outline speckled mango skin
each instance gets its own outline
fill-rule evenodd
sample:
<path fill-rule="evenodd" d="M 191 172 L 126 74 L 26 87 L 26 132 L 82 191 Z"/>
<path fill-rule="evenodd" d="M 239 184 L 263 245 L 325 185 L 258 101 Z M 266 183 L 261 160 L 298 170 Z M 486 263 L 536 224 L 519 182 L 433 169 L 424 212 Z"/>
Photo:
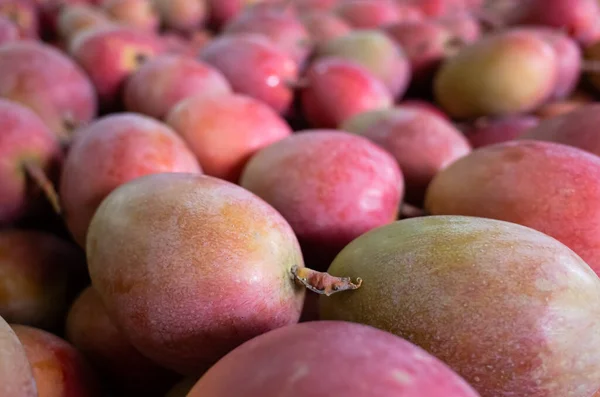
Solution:
<path fill-rule="evenodd" d="M 301 313 L 305 291 L 292 280 L 291 269 L 294 265 L 304 266 L 299 244 L 290 226 L 276 210 L 250 192 L 230 183 L 212 177 L 181 173 L 146 176 L 127 183 L 110 194 L 100 206 L 91 223 L 87 240 L 88 264 L 93 285 L 100 294 L 110 316 L 130 342 L 141 352 L 158 363 L 183 374 L 198 374 L 238 345 L 269 330 L 297 322 Z"/>
<path fill-rule="evenodd" d="M 292 227 L 303 248 L 304 258 L 309 267 L 319 270 L 325 270 L 339 251 L 351 241 L 367 231 L 392 222 L 396 220 L 404 192 L 404 182 L 402 174 L 393 157 L 381 148 L 364 138 L 336 130 L 304 130 L 257 152 L 248 163 L 240 180 L 240 185 L 259 196 L 280 212 Z"/>
<path fill-rule="evenodd" d="M 377 144 L 393 155 L 401 169 L 406 181 L 406 201 L 415 205 L 421 206 L 428 186 L 432 179 L 441 171 L 457 160 L 471 152 L 471 146 L 465 137 L 453 124 L 425 109 L 398 106 L 386 111 L 377 110 L 360 114 L 351 119 L 347 123 L 350 131 L 358 134 Z M 354 118 L 356 125 L 352 125 Z"/>
<path fill-rule="evenodd" d="M 356 397 L 479 397 L 477 393 L 462 379 L 441 362 L 414 345 L 391 334 L 363 325 L 337 321 L 320 321 L 295 325 L 270 332 L 244 344 L 224 358 L 203 376 L 188 395 L 188 397 L 229 397 L 233 396 L 256 397 L 329 397 L 333 396 Z"/>
<path fill-rule="evenodd" d="M 453 216 L 431 216 L 400 221 L 365 234 L 346 247 L 333 262 L 329 270 L 330 274 L 364 278 L 363 286 L 357 290 L 321 298 L 321 319 L 326 320 L 344 320 L 371 325 L 404 337 L 441 359 L 462 376 L 484 397 L 513 396 L 544 397 L 588 397 L 600 388 L 600 279 L 575 253 L 554 239 L 532 229 L 506 222 L 482 218 Z"/>
<path fill-rule="evenodd" d="M 0 395 L 4 397 L 38 397 L 37 390 L 33 376 L 33 373 L 22 345 L 14 332 L 1 316 L 0 318 Z"/>
<path fill-rule="evenodd" d="M 140 114 L 124 112 L 105 116 L 96 120 L 78 131 L 67 155 L 63 166 L 60 184 L 60 195 L 63 208 L 63 216 L 73 237 L 84 248 L 89 224 L 96 210 L 105 197 L 118 186 L 138 177 L 155 173 L 178 172 L 201 173 L 202 169 L 194 154 L 183 140 L 168 126 L 152 118 Z"/>
<path fill-rule="evenodd" d="M 573 250 L 598 273 L 600 273 L 600 220 L 600 158 L 576 148 L 557 143 L 526 140 L 518 140 L 478 149 L 454 163 L 436 176 L 429 186 L 425 201 L 425 210 L 432 215 L 463 215 L 496 219 L 520 224 L 540 231 L 557 239 Z"/>

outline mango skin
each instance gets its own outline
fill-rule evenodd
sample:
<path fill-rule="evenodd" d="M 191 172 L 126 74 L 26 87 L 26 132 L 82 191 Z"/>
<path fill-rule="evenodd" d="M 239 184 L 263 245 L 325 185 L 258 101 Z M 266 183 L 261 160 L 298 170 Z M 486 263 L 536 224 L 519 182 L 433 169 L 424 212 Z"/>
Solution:
<path fill-rule="evenodd" d="M 405 338 L 444 361 L 471 384 L 484 397 L 513 396 L 546 397 L 589 397 L 600 387 L 600 280 L 582 259 L 555 239 L 529 228 L 497 220 L 457 216 L 431 216 L 400 221 L 369 232 L 349 244 L 336 258 L 329 269 L 330 274 L 364 278 L 362 287 L 354 291 L 321 298 L 321 319 L 326 320 L 345 320 L 374 326 Z"/>
<path fill-rule="evenodd" d="M 555 52 L 550 44 L 532 33 L 517 31 L 508 31 L 491 35 L 463 48 L 454 56 L 445 61 L 435 76 L 434 85 L 435 99 L 448 115 L 457 119 L 468 119 L 486 116 L 501 116 L 528 112 L 542 105 L 553 94 L 559 75 L 558 61 Z"/>
<path fill-rule="evenodd" d="M 376 30 L 357 30 L 338 38 L 330 40 L 318 47 L 316 56 L 320 58 L 337 57 L 357 62 L 367 69 L 385 84 L 395 98 L 402 97 L 407 90 L 411 77 L 411 69 L 408 58 L 400 45 L 395 42 L 383 32 Z"/>
<path fill-rule="evenodd" d="M 65 333 L 66 339 L 82 354 L 96 370 L 104 383 L 112 386 L 113 390 L 118 390 L 129 393 L 134 396 L 156 396 L 161 395 L 177 381 L 178 377 L 171 372 L 157 365 L 137 351 L 124 337 L 109 317 L 98 293 L 91 285 L 79 295 L 71 307 L 66 320 Z"/>
<path fill-rule="evenodd" d="M 37 397 L 102 397 L 102 385 L 95 372 L 83 355 L 73 346 L 57 335 L 33 327 L 15 324 L 11 324 L 12 329 L 19 339 L 23 347 L 32 369 L 38 392 Z"/>
<path fill-rule="evenodd" d="M 436 175 L 428 188 L 425 201 L 425 210 L 432 215 L 455 215 L 474 216 L 501 220 L 529 227 L 554 237 L 577 253 L 596 273 L 600 274 L 600 209 L 600 158 L 577 148 L 557 143 L 522 139 L 481 148 L 460 159 Z"/>
<path fill-rule="evenodd" d="M 219 179 L 190 173 L 165 173 L 140 177 L 117 188 L 103 201 L 92 220 L 87 237 L 87 257 L 92 283 L 101 296 L 109 316 L 135 348 L 160 365 L 186 375 L 199 374 L 238 345 L 272 329 L 298 322 L 305 295 L 304 289 L 294 282 L 291 272 L 292 267 L 304 265 L 299 243 L 290 226 L 274 208 L 245 189 Z"/>
<path fill-rule="evenodd" d="M 522 140 L 535 140 L 559 143 L 581 149 L 596 155 L 600 157 L 600 136 L 598 133 L 598 123 L 600 123 L 600 103 L 592 103 L 577 107 L 569 112 L 551 117 L 543 121 L 535 128 L 530 129 L 518 138 Z"/>
<path fill-rule="evenodd" d="M 347 322 L 325 321 L 316 321 L 281 328 L 260 336 L 246 343 L 226 356 L 202 376 L 187 396 L 192 397 L 331 397 L 335 396 L 356 397 L 480 397 L 471 387 L 441 362 L 407 341 L 371 327 Z"/>

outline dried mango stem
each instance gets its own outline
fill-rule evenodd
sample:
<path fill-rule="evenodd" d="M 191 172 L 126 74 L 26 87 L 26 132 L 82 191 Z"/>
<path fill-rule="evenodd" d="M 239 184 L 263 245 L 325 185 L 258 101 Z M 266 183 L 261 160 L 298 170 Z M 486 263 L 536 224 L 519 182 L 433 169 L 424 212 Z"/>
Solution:
<path fill-rule="evenodd" d="M 45 196 L 48 200 L 57 214 L 61 214 L 61 207 L 58 195 L 52 183 L 48 178 L 42 168 L 36 163 L 32 161 L 26 161 L 22 164 L 27 174 L 44 193 Z"/>
<path fill-rule="evenodd" d="M 357 278 L 356 283 L 353 283 L 349 277 L 336 277 L 324 272 L 319 272 L 311 269 L 294 266 L 291 271 L 295 279 L 305 286 L 308 289 L 319 294 L 329 296 L 338 292 L 351 290 L 355 290 L 361 287 L 363 279 Z"/>

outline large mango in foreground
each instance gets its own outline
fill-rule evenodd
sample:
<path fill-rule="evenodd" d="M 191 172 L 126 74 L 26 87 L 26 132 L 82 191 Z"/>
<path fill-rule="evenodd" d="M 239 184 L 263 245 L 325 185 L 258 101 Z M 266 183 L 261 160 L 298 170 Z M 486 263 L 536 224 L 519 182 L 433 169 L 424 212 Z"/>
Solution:
<path fill-rule="evenodd" d="M 600 280 L 586 263 L 571 250 L 556 240 L 538 231 L 508 222 L 472 217 L 450 216 L 431 216 L 400 221 L 371 231 L 353 241 L 336 258 L 328 271 L 332 274 L 363 278 L 363 286 L 357 290 L 322 298 L 321 315 L 323 320 L 346 320 L 374 326 L 406 338 L 444 361 L 471 384 L 483 397 L 514 396 L 543 397 L 590 397 L 600 386 Z"/>

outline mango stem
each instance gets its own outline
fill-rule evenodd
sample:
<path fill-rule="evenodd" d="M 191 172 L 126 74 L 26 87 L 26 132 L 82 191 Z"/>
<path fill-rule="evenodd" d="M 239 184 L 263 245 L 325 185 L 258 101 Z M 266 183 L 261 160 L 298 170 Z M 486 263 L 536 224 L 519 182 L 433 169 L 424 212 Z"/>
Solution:
<path fill-rule="evenodd" d="M 41 167 L 37 163 L 33 161 L 28 160 L 23 163 L 24 170 L 27 174 L 44 193 L 45 196 L 48 200 L 57 214 L 61 214 L 62 210 L 61 207 L 58 194 L 55 189 L 52 183 L 47 176 Z"/>
<path fill-rule="evenodd" d="M 352 282 L 350 277 L 336 277 L 324 272 L 320 272 L 307 268 L 297 266 L 293 266 L 291 271 L 294 278 L 308 289 L 318 294 L 329 296 L 342 291 L 355 290 L 361 287 L 363 281 L 361 278 L 357 278 L 355 283 Z"/>

